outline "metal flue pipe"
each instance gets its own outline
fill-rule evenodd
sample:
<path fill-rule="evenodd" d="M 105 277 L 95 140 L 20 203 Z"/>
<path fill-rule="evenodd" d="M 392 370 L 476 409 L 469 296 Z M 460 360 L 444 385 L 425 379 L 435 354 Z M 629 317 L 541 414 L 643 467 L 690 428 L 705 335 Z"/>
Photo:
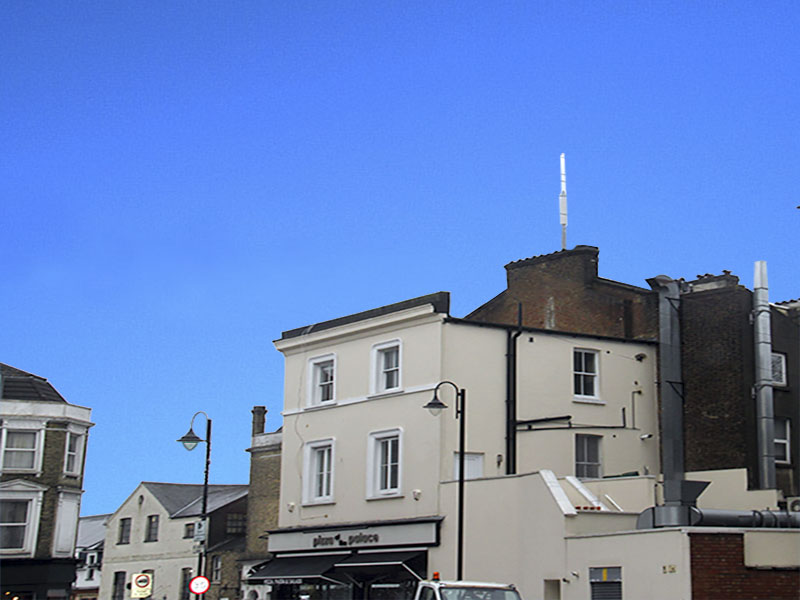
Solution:
<path fill-rule="evenodd" d="M 759 476 L 759 488 L 764 489 L 774 489 L 776 485 L 774 446 L 774 419 L 771 358 L 772 354 L 771 337 L 771 319 L 768 295 L 767 270 L 766 261 L 757 261 L 754 266 L 753 311 L 755 358 L 755 390 Z"/>

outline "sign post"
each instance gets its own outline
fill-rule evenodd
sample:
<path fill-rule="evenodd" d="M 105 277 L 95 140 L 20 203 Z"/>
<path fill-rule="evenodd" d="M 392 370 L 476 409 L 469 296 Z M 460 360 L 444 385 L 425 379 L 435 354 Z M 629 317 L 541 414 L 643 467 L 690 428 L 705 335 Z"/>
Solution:
<path fill-rule="evenodd" d="M 152 594 L 152 590 L 153 578 L 151 573 L 138 573 L 132 575 L 131 598 L 141 599 L 150 597 Z"/>

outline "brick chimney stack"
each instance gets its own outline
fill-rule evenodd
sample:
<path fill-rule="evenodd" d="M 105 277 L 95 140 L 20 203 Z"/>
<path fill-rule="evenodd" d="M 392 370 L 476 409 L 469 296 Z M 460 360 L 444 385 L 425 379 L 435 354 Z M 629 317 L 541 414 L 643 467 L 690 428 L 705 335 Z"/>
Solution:
<path fill-rule="evenodd" d="M 252 424 L 252 435 L 258 435 L 264 433 L 266 421 L 266 410 L 265 406 L 254 406 L 252 410 L 253 417 Z"/>

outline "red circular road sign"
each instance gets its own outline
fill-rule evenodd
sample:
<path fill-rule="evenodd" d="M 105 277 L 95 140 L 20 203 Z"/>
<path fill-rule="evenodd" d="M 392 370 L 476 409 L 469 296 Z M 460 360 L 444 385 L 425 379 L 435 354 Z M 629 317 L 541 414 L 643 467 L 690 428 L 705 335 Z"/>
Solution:
<path fill-rule="evenodd" d="M 137 587 L 142 588 L 146 588 L 151 584 L 152 580 L 152 576 L 148 573 L 138 574 L 135 578 L 134 583 Z"/>
<path fill-rule="evenodd" d="M 203 594 L 207 592 L 210 586 L 210 582 L 209 579 L 203 576 L 196 576 L 190 581 L 189 586 L 190 591 L 195 594 Z"/>

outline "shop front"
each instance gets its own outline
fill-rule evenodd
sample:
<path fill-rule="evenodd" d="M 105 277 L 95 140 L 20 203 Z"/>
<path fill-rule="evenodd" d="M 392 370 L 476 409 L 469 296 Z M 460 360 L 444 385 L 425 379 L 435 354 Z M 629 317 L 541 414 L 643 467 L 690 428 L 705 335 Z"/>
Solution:
<path fill-rule="evenodd" d="M 335 526 L 282 529 L 269 531 L 269 549 L 275 558 L 252 569 L 246 579 L 249 584 L 266 584 L 270 587 L 269 600 L 402 600 L 412 598 L 417 581 L 426 577 L 428 564 L 428 548 L 439 545 L 440 517 L 426 518 Z"/>

